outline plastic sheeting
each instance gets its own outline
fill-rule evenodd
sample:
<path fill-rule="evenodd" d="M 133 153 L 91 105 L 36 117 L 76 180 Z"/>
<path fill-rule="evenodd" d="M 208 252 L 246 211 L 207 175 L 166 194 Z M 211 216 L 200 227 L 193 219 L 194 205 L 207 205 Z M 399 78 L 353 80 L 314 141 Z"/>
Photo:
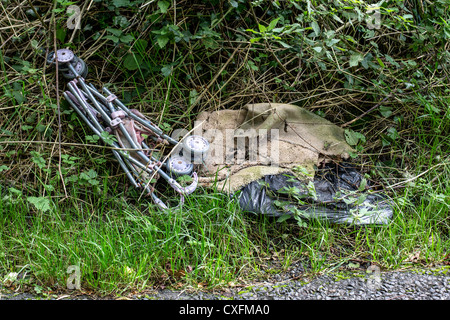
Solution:
<path fill-rule="evenodd" d="M 393 215 L 393 210 L 387 197 L 378 193 L 373 193 L 367 190 L 368 186 L 362 174 L 349 164 L 328 164 L 322 169 L 318 169 L 313 179 L 308 186 L 308 182 L 303 182 L 287 174 L 268 175 L 261 179 L 250 183 L 241 189 L 238 197 L 241 208 L 245 211 L 275 217 L 280 217 L 284 215 L 294 215 L 299 214 L 301 219 L 319 219 L 326 220 L 332 223 L 356 225 L 377 224 L 388 224 Z"/>

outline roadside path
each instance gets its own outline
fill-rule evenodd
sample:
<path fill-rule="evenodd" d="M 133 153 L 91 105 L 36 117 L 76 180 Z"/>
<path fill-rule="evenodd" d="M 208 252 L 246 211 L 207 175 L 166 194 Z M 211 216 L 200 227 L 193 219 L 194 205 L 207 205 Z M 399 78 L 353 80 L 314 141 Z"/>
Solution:
<path fill-rule="evenodd" d="M 341 273 L 320 275 L 311 280 L 282 280 L 282 276 L 277 275 L 274 282 L 261 283 L 243 288 L 234 288 L 219 292 L 201 292 L 175 291 L 166 289 L 138 295 L 131 295 L 124 297 L 101 297 L 85 296 L 76 294 L 44 297 L 25 293 L 2 293 L 1 300 L 22 300 L 49 299 L 53 300 L 76 299 L 82 299 L 86 300 L 97 299 L 158 300 L 295 300 L 450 300 L 450 273 L 448 268 L 415 272 L 411 271 L 375 272 L 371 274 L 363 273 L 356 273 L 350 276 Z"/>

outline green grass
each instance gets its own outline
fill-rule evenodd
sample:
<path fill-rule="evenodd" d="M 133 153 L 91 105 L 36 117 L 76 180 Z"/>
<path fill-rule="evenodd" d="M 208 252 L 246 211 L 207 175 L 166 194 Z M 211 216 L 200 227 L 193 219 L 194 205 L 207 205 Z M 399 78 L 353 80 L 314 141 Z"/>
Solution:
<path fill-rule="evenodd" d="M 150 207 L 143 212 L 137 208 L 127 204 L 120 197 L 108 200 L 94 196 L 81 202 L 77 199 L 65 200 L 63 204 L 53 203 L 54 207 L 46 212 L 36 211 L 25 200 L 5 201 L 0 202 L 0 213 L 3 230 L 1 238 L 3 252 L 1 260 L 1 272 L 16 270 L 20 265 L 24 266 L 43 282 L 65 288 L 66 270 L 69 265 L 77 265 L 81 267 L 83 287 L 105 291 L 141 288 L 151 284 L 174 284 L 178 282 L 211 286 L 227 283 L 235 278 L 235 274 L 241 274 L 249 269 L 254 262 L 250 258 L 255 245 L 247 238 L 247 227 L 235 204 L 231 202 L 222 194 L 209 194 L 190 198 L 190 204 L 182 209 L 164 213 L 155 211 Z"/>
<path fill-rule="evenodd" d="M 145 201 L 132 204 L 133 198 L 106 183 L 106 178 L 99 191 L 87 188 L 81 192 L 74 187 L 70 190 L 71 197 L 62 201 L 51 201 L 51 210 L 39 211 L 21 195 L 2 191 L 0 205 L 1 243 L 0 274 L 17 271 L 24 268 L 31 277 L 28 282 L 64 290 L 66 285 L 68 265 L 79 265 L 82 273 L 82 287 L 104 293 L 121 293 L 128 290 L 143 290 L 151 286 L 162 286 L 208 288 L 225 286 L 233 282 L 261 278 L 274 272 L 267 260 L 276 261 L 279 272 L 285 270 L 294 262 L 301 260 L 310 264 L 310 273 L 327 272 L 345 265 L 351 259 L 361 259 L 389 269 L 415 265 L 419 262 L 425 264 L 437 263 L 443 260 L 450 248 L 448 212 L 449 212 L 450 169 L 448 163 L 435 168 L 409 186 L 396 193 L 394 219 L 388 226 L 370 227 L 349 227 L 329 224 L 317 221 L 309 223 L 307 228 L 301 228 L 290 222 L 277 223 L 271 219 L 251 217 L 240 212 L 238 205 L 223 194 L 201 191 L 190 197 L 181 209 L 162 214 Z M 438 176 L 432 186 L 429 181 Z M 410 259 L 419 252 L 417 259 Z"/>
<path fill-rule="evenodd" d="M 355 259 L 378 264 L 385 270 L 442 263 L 450 249 L 449 229 L 450 187 L 450 160 L 448 156 L 449 136 L 432 134 L 436 127 L 449 130 L 448 112 L 443 114 L 415 118 L 415 131 L 390 146 L 396 155 L 398 166 L 374 166 L 368 173 L 385 180 L 387 186 L 396 175 L 403 174 L 396 187 L 385 191 L 391 196 L 394 206 L 394 217 L 389 225 L 357 227 L 330 224 L 319 221 L 310 221 L 307 227 L 300 227 L 290 221 L 279 223 L 270 218 L 253 216 L 241 212 L 237 203 L 224 194 L 215 191 L 199 189 L 195 194 L 187 198 L 184 206 L 166 213 L 156 210 L 153 204 L 139 198 L 139 191 L 124 189 L 125 181 L 111 178 L 109 169 L 100 170 L 90 183 L 82 179 L 76 164 L 64 158 L 64 169 L 80 178 L 67 184 L 69 198 L 52 197 L 48 209 L 39 210 L 29 201 L 25 193 L 11 187 L 2 186 L 0 197 L 0 248 L 0 275 L 25 270 L 31 276 L 19 284 L 24 290 L 35 285 L 62 290 L 66 288 L 68 265 L 80 266 L 82 288 L 102 293 L 121 293 L 133 290 L 143 290 L 156 286 L 168 286 L 176 288 L 212 288 L 264 278 L 288 270 L 292 263 L 302 261 L 309 266 L 309 275 L 339 270 Z M 44 160 L 43 169 L 33 168 L 40 190 L 44 190 L 42 177 L 47 165 Z M 101 149 L 98 155 L 88 153 L 92 162 L 108 153 Z M 435 103 L 443 103 L 450 100 L 441 94 Z M 408 150 L 405 145 L 410 138 L 416 143 Z"/>
<path fill-rule="evenodd" d="M 75 32 L 73 43 L 66 44 L 72 31 L 57 45 L 74 47 L 91 68 L 87 80 L 98 86 L 103 83 L 159 124 L 166 123 L 172 128 L 190 128 L 200 111 L 240 107 L 249 102 L 293 102 L 317 112 L 339 125 L 356 120 L 373 106 L 391 95 L 383 105 L 389 112 L 377 108 L 346 128 L 363 133 L 367 142 L 358 146 L 360 157 L 354 160 L 393 201 L 394 218 L 388 226 L 350 227 L 312 220 L 305 228 L 289 221 L 279 223 L 271 219 L 242 213 L 237 203 L 217 191 L 200 189 L 187 199 L 182 208 L 163 213 L 130 186 L 107 147 L 93 145 L 86 137 L 92 134 L 61 100 L 62 144 L 59 151 L 56 90 L 64 90 L 63 82 L 56 88 L 54 69 L 43 69 L 43 62 L 34 47 L 53 47 L 53 18 L 63 27 L 67 19 L 64 5 L 58 2 L 59 14 L 42 4 L 42 21 L 51 21 L 43 27 L 26 12 L 27 8 L 8 3 L 1 19 L 0 86 L 4 88 L 0 103 L 0 283 L 8 273 L 21 271 L 28 276 L 13 285 L 23 290 L 65 290 L 69 265 L 80 266 L 82 289 L 103 293 L 119 293 L 165 286 L 177 288 L 210 289 L 267 278 L 285 271 L 299 260 L 309 266 L 308 276 L 342 269 L 354 259 L 390 269 L 439 264 L 449 257 L 450 169 L 450 103 L 448 77 L 445 61 L 447 39 L 443 23 L 426 21 L 438 5 L 418 9 L 423 25 L 400 22 L 403 10 L 382 13 L 389 29 L 366 30 L 363 18 L 342 29 L 334 17 L 349 12 L 344 3 L 331 15 L 317 6 L 310 12 L 303 1 L 294 3 L 305 8 L 296 10 L 290 1 L 280 2 L 281 9 L 273 4 L 240 11 L 225 4 L 221 14 L 210 1 L 198 1 L 191 7 L 173 5 L 165 15 L 160 13 L 155 2 L 138 11 L 136 6 L 116 8 L 106 16 L 103 4 L 94 2 L 82 22 L 92 28 Z M 113 18 L 126 18 L 134 24 L 123 32 L 134 37 L 132 42 L 118 44 L 96 36 L 97 31 L 113 26 Z M 259 31 L 259 24 L 266 26 L 279 15 L 288 30 L 298 22 L 302 26 L 282 35 L 283 46 L 274 36 L 257 42 L 248 28 Z M 172 24 L 195 35 L 189 42 L 171 41 L 162 49 L 154 40 L 154 31 Z M 368 69 L 362 65 L 348 66 L 348 57 L 362 52 L 374 55 Z M 311 38 L 311 22 L 318 20 L 321 30 L 341 30 L 331 37 L 340 41 L 330 46 L 329 32 Z M 143 61 L 136 70 L 125 68 L 124 59 L 129 53 L 141 56 Z M 159 188 L 159 196 L 176 205 L 172 192 Z M 163 75 L 162 68 L 177 62 L 169 75 Z M 11 29 L 9 21 L 16 21 L 19 16 L 24 22 Z M 217 47 L 206 47 L 211 40 L 216 41 Z M 405 89 L 404 83 L 416 84 L 412 89 Z M 61 181 L 58 166 L 60 154 L 61 158 Z M 315 1 L 327 7 L 331 2 Z M 417 52 L 408 45 L 420 46 Z M 250 4 L 239 1 L 240 8 Z"/>

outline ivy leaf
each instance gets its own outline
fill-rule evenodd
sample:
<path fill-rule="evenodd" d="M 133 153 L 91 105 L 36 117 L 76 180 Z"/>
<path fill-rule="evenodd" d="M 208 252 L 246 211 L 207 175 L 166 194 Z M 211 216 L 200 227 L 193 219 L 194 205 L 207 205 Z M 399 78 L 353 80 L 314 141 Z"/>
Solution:
<path fill-rule="evenodd" d="M 167 12 L 169 7 L 170 7 L 170 3 L 166 1 L 158 1 L 158 3 L 157 4 L 162 13 L 166 13 Z"/>
<path fill-rule="evenodd" d="M 116 43 L 119 41 L 119 38 L 115 36 L 111 35 L 107 35 L 102 38 L 106 39 L 111 40 Z"/>
<path fill-rule="evenodd" d="M 366 140 L 364 135 L 362 134 L 349 129 L 346 129 L 345 132 L 345 136 L 346 140 L 349 145 L 353 146 L 357 145 L 359 141 L 365 142 Z"/>
<path fill-rule="evenodd" d="M 392 114 L 392 108 L 384 106 L 380 106 L 380 109 L 379 110 L 382 116 L 386 118 L 389 118 Z"/>
<path fill-rule="evenodd" d="M 27 197 L 28 202 L 29 202 L 35 206 L 37 210 L 44 212 L 45 212 L 51 209 L 50 204 L 50 200 L 45 197 Z"/>
<path fill-rule="evenodd" d="M 350 56 L 350 62 L 349 60 L 350 67 L 353 67 L 358 65 L 364 58 L 362 54 L 358 53 L 357 53 Z"/>
<path fill-rule="evenodd" d="M 172 67 L 171 65 L 167 65 L 161 68 L 161 73 L 165 76 L 163 77 L 168 77 L 172 72 Z"/>
<path fill-rule="evenodd" d="M 123 32 L 121 30 L 113 28 L 106 28 L 106 32 L 107 31 L 113 34 L 114 36 L 119 37 L 121 36 Z"/>
<path fill-rule="evenodd" d="M 128 0 L 113 0 L 112 2 L 114 6 L 118 8 L 121 7 L 126 7 L 130 6 L 130 1 Z"/>
<path fill-rule="evenodd" d="M 142 57 L 133 53 L 130 53 L 126 55 L 123 61 L 123 64 L 125 68 L 131 71 L 138 69 L 140 65 L 141 65 L 143 61 Z"/>
<path fill-rule="evenodd" d="M 134 37 L 131 35 L 123 35 L 120 37 L 120 41 L 123 43 L 127 43 L 128 44 L 134 40 Z"/>
<path fill-rule="evenodd" d="M 230 5 L 235 8 L 239 7 L 238 6 L 238 2 L 234 0 L 230 0 Z"/>

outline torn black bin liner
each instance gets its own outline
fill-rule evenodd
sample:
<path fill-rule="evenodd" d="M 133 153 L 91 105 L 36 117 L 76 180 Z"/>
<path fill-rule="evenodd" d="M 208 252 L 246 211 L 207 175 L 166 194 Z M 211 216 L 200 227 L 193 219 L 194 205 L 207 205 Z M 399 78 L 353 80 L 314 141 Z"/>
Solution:
<path fill-rule="evenodd" d="M 326 220 L 332 223 L 356 225 L 375 224 L 387 225 L 393 216 L 393 210 L 390 202 L 386 197 L 377 193 L 371 193 L 367 191 L 358 191 L 364 176 L 352 166 L 345 164 L 327 164 L 323 169 L 318 169 L 313 181 L 315 189 L 315 197 L 308 191 L 307 184 L 287 174 L 268 175 L 261 179 L 250 183 L 241 189 L 239 196 L 239 202 L 242 209 L 247 212 L 275 217 L 280 217 L 287 214 L 294 216 L 294 211 L 301 212 L 301 219 L 319 219 Z M 301 204 L 294 199 L 289 200 L 285 190 L 289 188 L 298 192 L 296 196 L 307 204 Z M 282 208 L 279 203 L 288 200 L 288 204 Z M 360 199 L 360 203 L 352 202 L 351 197 Z M 342 199 L 346 195 L 346 202 Z M 293 210 L 294 206 L 300 210 Z"/>

